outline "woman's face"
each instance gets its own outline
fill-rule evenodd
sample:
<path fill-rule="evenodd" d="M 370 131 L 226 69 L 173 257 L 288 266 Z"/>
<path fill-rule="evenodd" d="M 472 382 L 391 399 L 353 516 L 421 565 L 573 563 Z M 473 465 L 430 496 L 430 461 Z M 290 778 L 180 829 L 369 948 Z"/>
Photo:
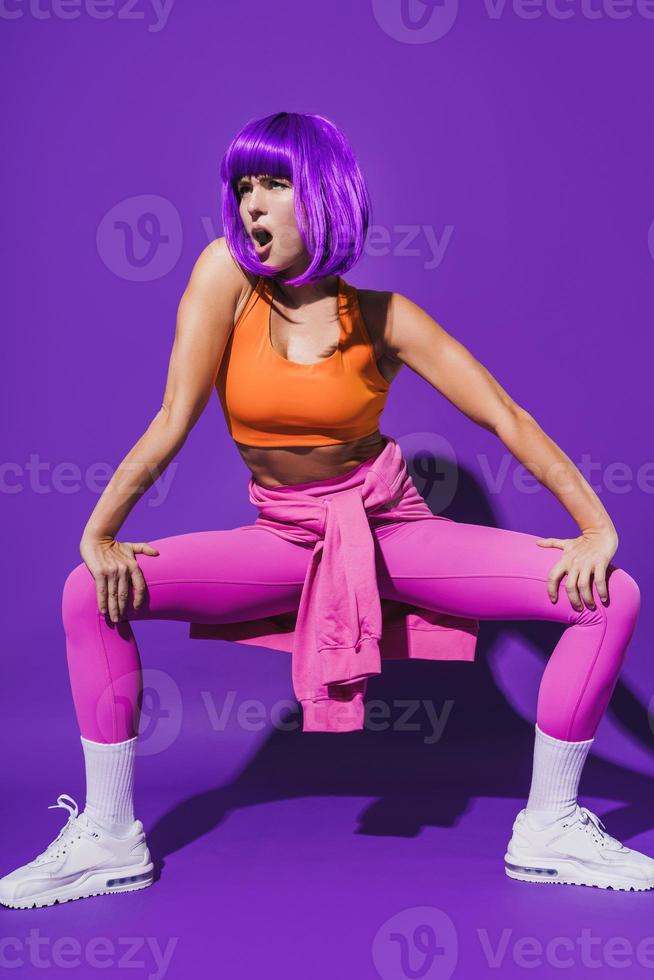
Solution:
<path fill-rule="evenodd" d="M 296 223 L 294 204 L 294 192 L 291 180 L 260 175 L 243 177 L 238 181 L 239 209 L 245 232 L 252 242 L 258 259 L 262 264 L 268 263 L 273 267 L 286 269 L 307 258 L 307 253 Z M 257 241 L 257 232 L 262 240 Z"/>

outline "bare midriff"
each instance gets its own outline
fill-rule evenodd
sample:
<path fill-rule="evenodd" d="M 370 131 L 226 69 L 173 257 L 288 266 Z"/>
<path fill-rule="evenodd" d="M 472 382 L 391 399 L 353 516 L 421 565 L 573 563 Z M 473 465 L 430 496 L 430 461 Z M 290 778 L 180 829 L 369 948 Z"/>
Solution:
<path fill-rule="evenodd" d="M 327 479 L 344 474 L 366 460 L 377 455 L 383 450 L 385 443 L 383 435 L 378 431 L 353 442 L 311 447 L 257 447 L 236 443 L 237 448 L 256 481 L 266 487 L 307 483 Z"/>
<path fill-rule="evenodd" d="M 266 487 L 303 484 L 343 475 L 363 462 L 379 454 L 386 444 L 383 434 L 378 430 L 351 442 L 315 446 L 259 447 L 236 442 L 237 449 L 256 482 Z M 379 372 L 390 384 L 403 364 L 387 354 L 382 341 L 384 316 L 383 305 L 373 297 L 373 291 L 359 290 L 359 299 L 375 351 Z"/>

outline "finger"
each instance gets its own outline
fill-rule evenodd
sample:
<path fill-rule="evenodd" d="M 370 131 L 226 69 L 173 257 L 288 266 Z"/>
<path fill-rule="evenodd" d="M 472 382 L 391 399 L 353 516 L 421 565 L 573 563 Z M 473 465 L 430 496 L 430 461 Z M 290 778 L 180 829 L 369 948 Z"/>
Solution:
<path fill-rule="evenodd" d="M 134 552 L 147 554 L 150 555 L 155 556 L 159 555 L 159 551 L 155 548 L 146 542 L 139 542 L 132 545 Z"/>
<path fill-rule="evenodd" d="M 133 604 L 134 608 L 139 608 L 145 596 L 146 586 L 144 577 L 138 563 L 135 563 L 131 570 L 131 579 L 133 591 Z"/>
<path fill-rule="evenodd" d="M 106 577 L 103 573 L 99 573 L 96 577 L 96 593 L 99 612 L 103 615 L 106 615 L 108 606 L 107 605 L 107 595 L 108 591 Z"/>
<path fill-rule="evenodd" d="M 107 574 L 108 596 L 108 605 L 110 617 L 112 622 L 117 622 L 119 617 L 118 601 L 117 596 L 118 591 L 117 586 L 118 577 L 116 572 L 114 571 Z"/>
<path fill-rule="evenodd" d="M 127 604 L 129 593 L 129 570 L 125 567 L 119 571 L 117 582 L 119 618 L 123 618 Z"/>
<path fill-rule="evenodd" d="M 583 607 L 577 588 L 577 581 L 579 572 L 575 569 L 571 569 L 568 573 L 566 580 L 565 589 L 571 604 L 576 611 L 581 611 Z"/>
<path fill-rule="evenodd" d="M 594 596 L 593 597 L 591 586 L 591 572 L 590 568 L 585 568 L 579 575 L 577 586 L 578 586 L 578 590 L 587 608 L 594 610 L 596 608 Z"/>
<path fill-rule="evenodd" d="M 555 538 L 549 537 L 551 538 L 538 538 L 536 543 L 544 547 L 557 547 L 563 549 L 564 545 L 563 539 Z"/>
<path fill-rule="evenodd" d="M 594 574 L 595 587 L 601 599 L 604 603 L 608 602 L 608 592 L 606 580 L 606 573 L 603 565 L 601 564 L 595 565 Z"/>
<path fill-rule="evenodd" d="M 547 582 L 547 590 L 551 601 L 555 603 L 558 598 L 559 587 L 561 579 L 566 570 L 565 565 L 558 561 L 549 572 Z"/>

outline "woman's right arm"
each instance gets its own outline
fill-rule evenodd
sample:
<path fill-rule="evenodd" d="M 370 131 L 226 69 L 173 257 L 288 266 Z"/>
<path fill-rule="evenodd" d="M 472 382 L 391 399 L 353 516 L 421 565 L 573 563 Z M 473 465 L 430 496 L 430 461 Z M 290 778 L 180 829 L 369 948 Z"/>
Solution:
<path fill-rule="evenodd" d="M 156 481 L 183 446 L 189 433 L 209 401 L 223 354 L 233 326 L 236 307 L 246 278 L 229 253 L 224 238 L 219 238 L 208 245 L 197 259 L 178 307 L 175 335 L 162 405 L 145 432 L 122 460 L 103 492 L 85 526 L 80 544 L 80 554 L 95 578 L 100 613 L 109 612 L 114 622 L 124 614 L 130 581 L 134 590 L 134 607 L 142 603 L 146 584 L 133 553 L 159 554 L 156 549 L 144 542 L 136 544 L 116 541 L 115 536 L 137 501 Z"/>

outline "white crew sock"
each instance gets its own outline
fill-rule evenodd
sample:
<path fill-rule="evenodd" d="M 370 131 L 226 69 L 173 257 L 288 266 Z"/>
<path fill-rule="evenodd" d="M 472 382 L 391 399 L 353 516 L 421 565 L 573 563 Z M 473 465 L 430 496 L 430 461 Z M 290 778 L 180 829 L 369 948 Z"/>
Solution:
<path fill-rule="evenodd" d="M 530 822 L 535 826 L 541 827 L 565 815 L 571 814 L 575 808 L 580 777 L 585 761 L 594 738 L 575 742 L 560 740 L 543 732 L 536 723 L 532 780 L 529 796 L 526 807 Z"/>
<path fill-rule="evenodd" d="M 111 743 L 100 743 L 89 740 L 80 735 L 84 753 L 86 773 L 86 802 L 85 811 L 91 819 L 110 832 L 119 836 L 126 831 L 135 819 L 133 805 L 135 751 L 138 735 L 123 742 Z"/>

